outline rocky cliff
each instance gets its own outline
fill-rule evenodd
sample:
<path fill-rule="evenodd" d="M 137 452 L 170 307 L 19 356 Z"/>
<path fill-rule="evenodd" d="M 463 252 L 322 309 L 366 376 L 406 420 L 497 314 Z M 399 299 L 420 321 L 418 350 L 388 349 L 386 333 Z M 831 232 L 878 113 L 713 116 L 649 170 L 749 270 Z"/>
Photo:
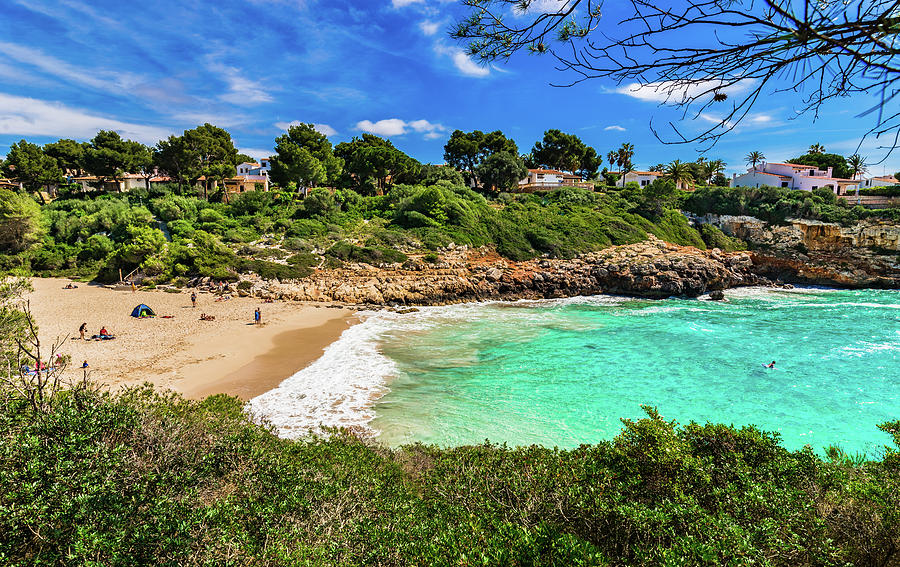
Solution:
<path fill-rule="evenodd" d="M 854 287 L 900 288 L 900 226 L 879 221 L 865 221 L 849 227 L 809 220 L 790 220 L 785 226 L 774 226 L 752 217 L 708 215 L 694 220 L 713 224 L 729 235 L 743 239 L 751 246 L 754 273 L 767 278 L 786 282 Z"/>
<path fill-rule="evenodd" d="M 676 296 L 694 297 L 707 292 L 742 285 L 766 285 L 770 280 L 752 273 L 753 262 L 749 253 L 723 253 L 717 249 L 706 251 L 669 244 L 652 237 L 647 242 L 615 247 L 569 260 L 540 259 L 521 262 L 508 261 L 487 250 L 458 247 L 445 251 L 440 261 L 433 264 L 414 258 L 405 264 L 378 268 L 364 264 L 355 264 L 333 270 L 319 270 L 303 280 L 288 282 L 253 280 L 231 288 L 241 294 L 274 299 L 384 305 L 428 305 L 487 300 L 556 298 L 603 293 L 623 294 L 653 298 Z"/>

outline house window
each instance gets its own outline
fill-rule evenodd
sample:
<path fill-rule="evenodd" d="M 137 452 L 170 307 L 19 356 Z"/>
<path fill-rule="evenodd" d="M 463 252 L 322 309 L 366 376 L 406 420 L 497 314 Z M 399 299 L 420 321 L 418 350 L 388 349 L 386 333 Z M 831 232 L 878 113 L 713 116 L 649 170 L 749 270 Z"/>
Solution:
<path fill-rule="evenodd" d="M 812 185 L 811 190 L 815 190 L 818 189 L 818 186 L 813 186 Z"/>
<path fill-rule="evenodd" d="M 646 180 L 642 180 L 641 183 L 642 188 L 648 184 L 648 181 Z"/>
<path fill-rule="evenodd" d="M 811 169 L 809 172 L 810 177 L 811 176 L 815 176 L 815 170 Z"/>
<path fill-rule="evenodd" d="M 787 188 L 788 186 L 788 182 L 784 181 L 781 183 L 781 187 L 783 188 Z"/>

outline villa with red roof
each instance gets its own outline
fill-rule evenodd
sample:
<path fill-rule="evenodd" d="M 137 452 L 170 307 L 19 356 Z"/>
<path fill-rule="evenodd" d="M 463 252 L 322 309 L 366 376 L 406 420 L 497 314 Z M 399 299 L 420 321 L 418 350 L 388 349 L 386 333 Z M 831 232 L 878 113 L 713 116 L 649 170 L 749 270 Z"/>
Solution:
<path fill-rule="evenodd" d="M 862 180 L 859 188 L 888 187 L 898 185 L 900 185 L 900 182 L 894 176 L 884 176 L 882 177 L 875 177 Z"/>
<path fill-rule="evenodd" d="M 642 187 L 649 185 L 664 175 L 662 172 L 640 171 L 630 171 L 624 175 L 623 186 L 629 182 L 637 182 Z"/>
<path fill-rule="evenodd" d="M 518 182 L 518 191 L 523 192 L 530 192 L 544 190 L 553 190 L 565 186 L 573 186 L 585 188 L 593 190 L 593 183 L 585 181 L 578 175 L 557 170 L 547 169 L 528 169 L 528 176 Z"/>
<path fill-rule="evenodd" d="M 831 166 L 825 170 L 819 169 L 815 166 L 787 163 L 764 162 L 754 167 L 749 168 L 747 173 L 740 175 L 735 174 L 731 182 L 731 187 L 756 187 L 769 186 L 808 191 L 823 188 L 829 188 L 837 195 L 845 195 L 850 191 L 855 190 L 860 183 L 859 180 L 846 179 L 834 177 Z"/>

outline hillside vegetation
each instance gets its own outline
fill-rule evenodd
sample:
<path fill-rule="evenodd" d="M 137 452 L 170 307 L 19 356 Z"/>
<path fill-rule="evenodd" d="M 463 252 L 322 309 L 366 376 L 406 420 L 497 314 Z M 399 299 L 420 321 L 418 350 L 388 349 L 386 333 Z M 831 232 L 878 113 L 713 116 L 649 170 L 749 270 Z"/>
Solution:
<path fill-rule="evenodd" d="M 603 192 L 566 188 L 543 194 L 500 194 L 490 198 L 445 180 L 428 185 L 395 185 L 383 196 L 363 196 L 352 190 L 314 190 L 303 199 L 284 192 L 248 192 L 225 203 L 215 203 L 165 187 L 154 191 L 136 190 L 126 194 L 72 195 L 39 207 L 26 196 L 0 191 L 0 204 L 6 203 L 7 214 L 0 213 L 0 233 L 23 226 L 4 246 L 0 238 L 0 269 L 26 274 L 82 276 L 111 281 L 138 268 L 152 283 L 179 282 L 198 276 L 235 281 L 240 273 L 253 272 L 267 278 L 291 279 L 306 276 L 314 266 L 336 267 L 347 261 L 377 264 L 405 262 L 408 254 L 426 253 L 448 245 L 490 246 L 507 259 L 520 260 L 541 256 L 568 258 L 582 252 L 644 240 L 650 234 L 674 243 L 706 248 L 707 242 L 728 243 L 715 234 L 699 233 L 676 209 L 678 197 L 669 183 L 659 183 L 660 187 Z"/>

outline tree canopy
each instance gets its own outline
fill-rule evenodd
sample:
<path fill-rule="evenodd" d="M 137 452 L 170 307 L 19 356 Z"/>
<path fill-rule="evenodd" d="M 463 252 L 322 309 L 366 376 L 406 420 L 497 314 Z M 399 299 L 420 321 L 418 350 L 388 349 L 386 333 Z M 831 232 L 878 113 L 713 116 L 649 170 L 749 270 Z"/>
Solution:
<path fill-rule="evenodd" d="M 62 181 L 63 176 L 55 158 L 48 155 L 37 145 L 24 140 L 20 141 L 11 145 L 3 166 L 4 175 L 15 178 L 22 183 L 25 188 L 30 191 L 38 191 L 45 186 Z"/>
<path fill-rule="evenodd" d="M 347 186 L 353 187 L 363 193 L 383 192 L 388 185 L 403 181 L 403 177 L 415 174 L 420 166 L 419 162 L 398 149 L 390 141 L 365 132 L 361 137 L 355 137 L 349 142 L 342 142 L 335 147 L 334 154 L 344 161 L 344 178 Z"/>
<path fill-rule="evenodd" d="M 495 153 L 504 151 L 518 156 L 518 148 L 515 142 L 507 137 L 499 130 L 487 133 L 477 130 L 468 133 L 457 129 L 451 135 L 444 147 L 444 158 L 447 163 L 462 172 L 469 182 L 476 182 L 475 172 L 476 167 L 486 159 Z"/>
<path fill-rule="evenodd" d="M 788 160 L 789 163 L 814 166 L 819 169 L 827 170 L 829 166 L 833 168 L 833 177 L 842 178 L 850 179 L 851 173 L 845 157 L 837 154 L 829 153 L 808 153 L 808 154 Z"/>
<path fill-rule="evenodd" d="M 501 191 L 506 191 L 516 186 L 519 181 L 528 175 L 528 170 L 522 158 L 516 154 L 504 151 L 500 151 L 493 154 L 476 167 L 476 172 L 483 185 Z"/>
<path fill-rule="evenodd" d="M 196 184 L 201 177 L 205 178 L 204 190 L 208 196 L 210 186 L 235 175 L 238 161 L 238 154 L 230 135 L 226 130 L 207 123 L 193 129 L 184 131 L 182 136 L 172 136 L 158 143 L 154 152 L 154 163 L 182 186 Z"/>
<path fill-rule="evenodd" d="M 138 142 L 124 139 L 115 131 L 106 131 L 100 130 L 85 148 L 84 159 L 85 170 L 90 174 L 99 178 L 101 182 L 106 181 L 117 181 L 126 173 L 144 171 L 152 165 L 152 155 L 150 149 Z"/>
<path fill-rule="evenodd" d="M 56 159 L 59 166 L 66 174 L 76 175 L 81 173 L 84 169 L 84 164 L 85 148 L 87 144 L 81 143 L 71 139 L 61 139 L 56 142 L 45 144 L 43 148 L 44 153 Z"/>
<path fill-rule="evenodd" d="M 336 181 L 343 168 L 343 160 L 335 155 L 332 144 L 325 135 L 318 132 L 312 123 L 304 123 L 290 127 L 287 133 L 276 138 L 276 154 L 271 163 L 271 179 L 276 183 L 285 187 L 292 183 L 305 187 L 313 187 L 323 184 L 327 181 Z"/>
<path fill-rule="evenodd" d="M 530 165 L 562 170 L 578 174 L 585 178 L 594 178 L 602 162 L 595 149 L 587 145 L 575 135 L 565 133 L 557 129 L 550 129 L 545 132 L 542 141 L 536 142 L 530 153 Z"/>

